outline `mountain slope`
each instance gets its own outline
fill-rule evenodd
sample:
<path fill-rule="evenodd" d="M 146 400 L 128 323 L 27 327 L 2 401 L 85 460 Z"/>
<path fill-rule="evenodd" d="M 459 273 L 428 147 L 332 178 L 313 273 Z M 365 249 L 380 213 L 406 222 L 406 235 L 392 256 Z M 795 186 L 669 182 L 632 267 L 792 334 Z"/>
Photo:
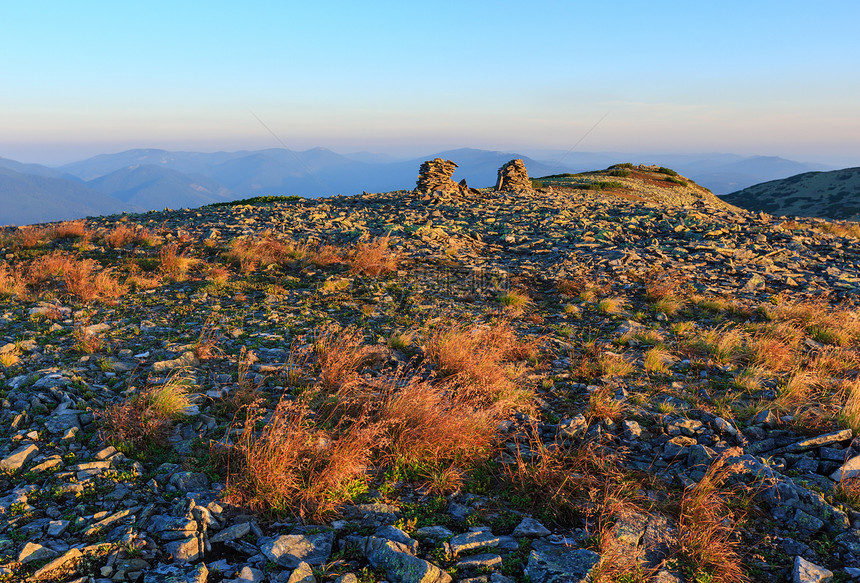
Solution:
<path fill-rule="evenodd" d="M 0 225 L 17 225 L 82 218 L 86 216 L 106 215 L 128 211 L 142 210 L 133 205 L 124 202 L 71 181 L 59 178 L 26 174 L 0 167 Z"/>
<path fill-rule="evenodd" d="M 229 199 L 232 193 L 220 184 L 204 176 L 191 176 L 166 168 L 150 165 L 134 165 L 117 171 L 88 182 L 87 185 L 93 189 L 110 195 L 122 201 L 142 207 L 148 210 L 167 207 L 174 208 L 186 207 L 191 208 L 222 201 Z"/>
<path fill-rule="evenodd" d="M 827 172 L 809 172 L 782 179 L 758 184 L 722 197 L 725 201 L 749 210 L 766 212 L 771 214 L 801 216 L 854 221 L 860 220 L 860 166 Z"/>

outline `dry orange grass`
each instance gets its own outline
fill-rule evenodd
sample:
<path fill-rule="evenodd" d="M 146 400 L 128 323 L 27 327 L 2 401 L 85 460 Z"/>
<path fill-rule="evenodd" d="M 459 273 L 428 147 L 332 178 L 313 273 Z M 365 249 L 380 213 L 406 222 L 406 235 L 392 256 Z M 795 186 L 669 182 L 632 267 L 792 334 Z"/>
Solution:
<path fill-rule="evenodd" d="M 852 380 L 846 380 L 842 382 L 837 395 L 837 399 L 841 406 L 839 412 L 839 419 L 842 425 L 851 429 L 855 434 L 860 434 L 860 379 L 854 379 Z"/>
<path fill-rule="evenodd" d="M 80 324 L 75 327 L 73 332 L 73 336 L 75 339 L 74 349 L 85 354 L 92 354 L 100 351 L 103 347 L 103 342 L 99 336 L 89 331 L 86 326 Z"/>
<path fill-rule="evenodd" d="M 232 242 L 229 250 L 224 255 L 225 260 L 233 264 L 237 264 L 242 272 L 249 273 L 261 267 L 266 267 L 272 265 L 282 265 L 301 258 L 305 255 L 306 251 L 303 247 L 297 245 L 291 241 L 277 239 L 270 237 L 252 238 L 237 239 Z"/>
<path fill-rule="evenodd" d="M 536 350 L 534 344 L 520 342 L 507 322 L 499 322 L 491 326 L 469 328 L 462 324 L 455 323 L 437 328 L 428 334 L 425 340 L 426 357 L 434 364 L 443 376 L 452 376 L 469 397 L 488 402 L 503 402 L 511 406 L 518 404 L 526 404 L 531 401 L 530 391 L 517 387 L 505 366 L 509 362 L 523 357 L 526 353 L 533 354 Z"/>
<path fill-rule="evenodd" d="M 398 377 L 394 377 L 383 390 L 380 400 L 382 404 L 376 414 L 381 433 L 384 437 L 384 459 L 390 465 L 427 466 L 432 468 L 456 466 L 463 467 L 478 459 L 485 458 L 496 439 L 496 433 L 500 415 L 498 409 L 478 407 L 445 385 L 437 386 L 414 379 L 407 380 L 404 386 L 399 386 Z"/>
<path fill-rule="evenodd" d="M 371 457 L 371 447 L 376 440 L 375 429 L 359 420 L 351 424 L 340 424 L 329 430 L 321 430 L 309 420 L 309 412 L 304 404 L 281 400 L 261 431 L 254 431 L 254 417 L 249 418 L 236 444 L 229 449 L 228 457 L 230 465 L 227 483 L 227 500 L 254 510 L 278 514 L 287 513 L 312 521 L 321 520 L 336 509 L 338 505 L 349 500 L 366 480 L 366 471 Z"/>
<path fill-rule="evenodd" d="M 57 239 L 78 238 L 87 241 L 92 238 L 92 232 L 86 228 L 86 222 L 82 220 L 77 221 L 68 221 L 57 224 L 52 229 L 52 238 Z"/>
<path fill-rule="evenodd" d="M 387 274 L 397 270 L 399 259 L 397 254 L 389 249 L 390 239 L 387 235 L 366 243 L 359 243 L 351 255 L 350 261 L 351 265 L 351 271 L 356 274 L 374 277 Z"/>
<path fill-rule="evenodd" d="M 783 339 L 772 335 L 756 334 L 747 339 L 747 345 L 750 357 L 749 361 L 751 365 L 765 367 L 774 372 L 786 372 L 794 369 L 796 356 L 795 346 Z"/>
<path fill-rule="evenodd" d="M 96 300 L 107 301 L 113 300 L 123 295 L 129 290 L 114 277 L 109 269 L 99 269 L 99 263 L 93 260 L 77 260 L 69 263 L 64 270 L 63 275 L 66 291 L 77 297 L 82 301 L 87 302 Z"/>
<path fill-rule="evenodd" d="M 76 261 L 73 257 L 59 250 L 55 250 L 48 254 L 39 257 L 30 262 L 27 273 L 29 283 L 33 285 L 37 285 L 63 275 Z"/>
<path fill-rule="evenodd" d="M 815 300 L 782 303 L 776 306 L 765 306 L 763 310 L 768 319 L 785 322 L 792 322 L 803 328 L 811 338 L 821 343 L 842 346 L 846 346 L 856 341 L 860 336 L 860 314 L 850 306 L 844 305 L 831 306 L 823 297 Z"/>
<path fill-rule="evenodd" d="M 22 249 L 26 249 L 35 247 L 48 241 L 52 238 L 52 229 L 49 227 L 24 226 L 18 228 L 9 234 L 7 238 L 10 245 L 15 248 Z"/>
<path fill-rule="evenodd" d="M 362 345 L 363 334 L 360 329 L 353 327 L 342 329 L 330 328 L 319 331 L 314 340 L 314 351 L 316 355 L 317 364 L 320 370 L 320 382 L 323 389 L 329 392 L 334 392 L 346 386 L 356 378 L 358 370 L 367 357 L 367 347 Z"/>
<path fill-rule="evenodd" d="M 595 390 L 589 395 L 588 406 L 585 413 L 586 417 L 591 421 L 609 419 L 616 421 L 622 418 L 626 409 L 626 406 L 623 400 L 616 400 L 614 397 L 614 390 L 611 385 L 603 385 Z"/>
<path fill-rule="evenodd" d="M 113 248 L 121 248 L 131 244 L 141 244 L 150 246 L 156 244 L 156 237 L 146 228 L 139 225 L 130 225 L 122 223 L 113 228 L 112 230 L 103 235 L 103 239 L 106 244 Z"/>
<path fill-rule="evenodd" d="M 162 247 L 159 251 L 159 270 L 164 276 L 176 281 L 184 281 L 187 277 L 188 271 L 195 262 L 195 260 L 186 256 L 184 251 L 180 253 L 178 243 L 172 243 Z"/>
<path fill-rule="evenodd" d="M 733 535 L 740 518 L 732 508 L 731 498 L 750 496 L 749 490 L 733 489 L 726 485 L 730 477 L 743 469 L 739 466 L 728 465 L 727 458 L 743 454 L 739 449 L 729 450 L 711 464 L 702 479 L 684 492 L 680 504 L 678 543 L 680 552 L 690 564 L 697 566 L 699 570 L 712 575 L 714 581 L 725 583 L 740 583 L 750 581 L 743 571 L 738 542 Z"/>
<path fill-rule="evenodd" d="M 665 270 L 654 270 L 647 273 L 643 278 L 643 283 L 645 287 L 645 294 L 646 298 L 652 301 L 659 301 L 677 297 L 681 290 L 690 281 L 690 276 L 675 270 L 663 271 Z"/>
<path fill-rule="evenodd" d="M 568 525 L 576 524 L 584 514 L 599 517 L 611 508 L 619 508 L 618 502 L 628 497 L 623 473 L 616 454 L 602 449 L 593 442 L 585 442 L 574 448 L 568 448 L 545 444 L 536 434 L 527 442 L 527 455 L 522 454 L 523 443 L 513 463 L 503 466 L 503 479 L 510 492 L 529 504 L 532 511 L 551 518 L 559 524 Z M 612 518 L 607 514 L 604 519 Z"/>
<path fill-rule="evenodd" d="M 25 279 L 17 269 L 11 267 L 5 263 L 0 263 L 0 297 L 8 297 L 17 296 L 23 299 L 28 295 L 27 285 Z"/>
<path fill-rule="evenodd" d="M 319 246 L 308 254 L 308 261 L 312 264 L 318 267 L 327 267 L 332 265 L 343 264 L 346 260 L 346 253 L 339 247 L 329 244 Z"/>

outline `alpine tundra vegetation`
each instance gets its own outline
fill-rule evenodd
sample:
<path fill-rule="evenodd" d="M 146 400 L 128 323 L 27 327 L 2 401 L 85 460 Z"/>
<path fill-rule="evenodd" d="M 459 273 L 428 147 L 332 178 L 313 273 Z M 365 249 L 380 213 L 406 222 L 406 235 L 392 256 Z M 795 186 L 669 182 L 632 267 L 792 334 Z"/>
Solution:
<path fill-rule="evenodd" d="M 758 214 L 732 206 L 669 168 L 623 164 L 602 171 L 530 178 L 513 163 L 495 189 L 476 189 L 436 177 L 445 188 L 321 198 L 268 197 L 182 210 L 128 214 L 6 229 L 0 236 L 0 581 L 280 582 L 635 582 L 850 581 L 860 575 L 860 398 L 860 255 L 857 225 Z"/>

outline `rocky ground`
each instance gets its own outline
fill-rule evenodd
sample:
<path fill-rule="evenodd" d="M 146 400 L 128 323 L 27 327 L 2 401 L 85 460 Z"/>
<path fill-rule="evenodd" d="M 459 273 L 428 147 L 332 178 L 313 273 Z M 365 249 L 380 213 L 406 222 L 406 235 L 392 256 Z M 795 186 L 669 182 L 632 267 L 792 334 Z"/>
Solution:
<path fill-rule="evenodd" d="M 411 581 L 815 581 L 860 579 L 860 451 L 853 434 L 860 428 L 858 241 L 826 222 L 798 222 L 735 209 L 655 168 L 545 179 L 540 191 L 525 194 L 482 192 L 442 198 L 405 192 L 319 199 L 263 199 L 229 205 L 101 218 L 4 232 L 0 274 L 0 581 L 187 582 Z M 415 410 L 428 394 L 447 415 Z M 390 412 L 405 393 L 416 399 L 399 417 Z M 683 187 L 699 195 L 677 196 Z"/>

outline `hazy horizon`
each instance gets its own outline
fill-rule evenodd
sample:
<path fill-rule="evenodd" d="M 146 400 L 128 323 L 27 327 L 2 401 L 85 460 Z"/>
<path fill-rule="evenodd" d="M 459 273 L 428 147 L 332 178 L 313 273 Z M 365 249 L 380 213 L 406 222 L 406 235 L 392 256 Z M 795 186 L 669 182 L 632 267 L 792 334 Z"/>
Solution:
<path fill-rule="evenodd" d="M 590 152 L 714 152 L 771 156 L 836 165 L 860 165 L 860 76 L 854 75 L 860 44 L 853 27 L 860 17 L 860 3 L 840 0 L 821 8 L 795 1 L 750 3 L 731 1 L 715 5 L 621 2 L 598 6 L 551 1 L 527 8 L 515 2 L 438 2 L 430 6 L 390 2 L 301 4 L 253 1 L 228 9 L 201 2 L 94 5 L 53 2 L 4 6 L 7 29 L 1 39 L 0 157 L 52 165 L 139 147 L 212 152 L 281 147 L 274 134 L 293 151 L 322 146 L 340 153 L 365 151 L 407 156 L 463 147 L 508 151 L 551 149 Z"/>

